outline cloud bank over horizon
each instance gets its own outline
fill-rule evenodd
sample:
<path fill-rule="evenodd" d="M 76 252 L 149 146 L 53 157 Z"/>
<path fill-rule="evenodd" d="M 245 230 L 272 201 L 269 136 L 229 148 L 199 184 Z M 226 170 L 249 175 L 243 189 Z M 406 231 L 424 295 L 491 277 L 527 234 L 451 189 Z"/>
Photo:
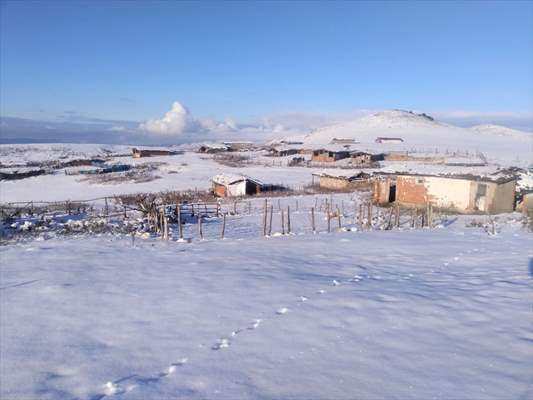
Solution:
<path fill-rule="evenodd" d="M 185 105 L 178 101 L 174 101 L 170 109 L 160 118 L 137 121 L 109 120 L 83 116 L 73 111 L 62 113 L 52 120 L 41 120 L 0 116 L 0 143 L 50 142 L 107 143 L 150 144 L 161 145 L 207 141 L 240 140 L 265 141 L 278 137 L 305 134 L 315 129 L 356 119 L 380 110 L 354 110 L 350 112 L 327 113 L 315 112 L 283 112 L 269 115 L 245 122 L 238 122 L 228 117 L 222 120 L 198 118 L 194 117 Z M 494 124 L 525 131 L 533 132 L 533 114 L 524 112 L 425 111 L 426 113 L 443 122 L 462 127 L 468 127 L 484 124 Z"/>
<path fill-rule="evenodd" d="M 208 134 L 240 132 L 243 129 L 231 118 L 226 118 L 222 121 L 218 121 L 213 119 L 205 119 L 195 118 L 185 106 L 178 101 L 174 101 L 169 111 L 160 119 L 151 119 L 139 124 L 138 129 L 142 133 L 151 135 L 173 137 L 178 137 L 190 134 Z"/>

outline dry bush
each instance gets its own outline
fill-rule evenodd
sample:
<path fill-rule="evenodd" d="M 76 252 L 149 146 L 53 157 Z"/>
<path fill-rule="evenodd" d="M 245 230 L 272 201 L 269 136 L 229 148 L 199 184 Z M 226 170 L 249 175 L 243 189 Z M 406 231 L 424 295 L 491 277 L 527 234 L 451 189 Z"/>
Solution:
<path fill-rule="evenodd" d="M 250 163 L 248 157 L 239 154 L 227 153 L 221 153 L 223 154 L 218 154 L 213 157 L 215 161 L 222 165 L 230 167 L 243 167 Z"/>

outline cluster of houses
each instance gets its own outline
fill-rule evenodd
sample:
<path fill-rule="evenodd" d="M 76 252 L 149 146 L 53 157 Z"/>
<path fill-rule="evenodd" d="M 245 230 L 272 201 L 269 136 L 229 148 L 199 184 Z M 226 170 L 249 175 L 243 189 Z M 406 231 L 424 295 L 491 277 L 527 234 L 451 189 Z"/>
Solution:
<path fill-rule="evenodd" d="M 459 175 L 417 174 L 371 174 L 360 172 L 354 175 L 334 175 L 323 173 L 312 175 L 313 183 L 323 188 L 342 191 L 351 190 L 371 190 L 373 194 L 373 202 L 380 205 L 397 204 L 406 207 L 423 208 L 430 204 L 441 209 L 462 213 L 489 213 L 493 214 L 511 212 L 515 209 L 516 200 L 515 191 L 517 178 L 512 174 L 505 171 L 483 176 L 463 174 Z M 242 175 L 221 174 L 213 177 L 213 191 L 216 196 L 223 197 L 239 197 L 258 194 L 265 190 L 265 185 L 258 180 Z"/>
<path fill-rule="evenodd" d="M 196 150 L 201 153 L 210 153 L 266 150 L 268 155 L 274 157 L 296 156 L 292 159 L 310 166 L 319 166 L 344 160 L 347 167 L 364 169 L 354 174 L 312 173 L 312 183 L 324 189 L 341 191 L 360 190 L 372 191 L 374 203 L 381 205 L 394 204 L 410 207 L 425 207 L 429 204 L 439 208 L 462 213 L 497 213 L 512 212 L 515 208 L 517 200 L 516 190 L 517 176 L 510 171 L 499 171 L 488 173 L 463 173 L 469 169 L 461 168 L 462 173 L 429 172 L 425 173 L 401 172 L 388 173 L 375 168 L 379 161 L 416 161 L 428 164 L 447 166 L 487 166 L 486 160 L 482 157 L 474 162 L 470 160 L 459 160 L 454 163 L 443 155 L 427 154 L 412 154 L 406 151 L 396 151 L 374 154 L 350 148 L 357 143 L 354 139 L 334 138 L 329 145 L 318 148 L 310 148 L 302 143 L 285 141 L 276 143 L 266 147 L 259 147 L 250 142 L 227 142 L 202 145 Z M 273 186 L 265 184 L 259 180 L 245 175 L 219 174 L 212 178 L 212 190 L 215 195 L 221 197 L 238 197 L 254 195 L 273 190 Z M 164 150 L 141 150 L 133 149 L 133 157 L 146 157 L 174 154 Z M 395 137 L 379 137 L 374 140 L 378 143 L 394 142 L 401 143 L 404 139 Z"/>
<path fill-rule="evenodd" d="M 512 212 L 515 208 L 517 178 L 511 171 L 501 171 L 485 175 L 463 174 L 448 175 L 444 174 L 388 173 L 379 172 L 371 174 L 361 172 L 352 176 L 340 175 L 334 175 L 323 173 L 313 175 L 313 183 L 317 180 L 320 187 L 333 190 L 356 190 L 360 188 L 365 188 L 372 191 L 374 204 L 385 205 L 394 203 L 402 206 L 422 208 L 430 204 L 439 208 L 462 213 L 499 213 Z"/>

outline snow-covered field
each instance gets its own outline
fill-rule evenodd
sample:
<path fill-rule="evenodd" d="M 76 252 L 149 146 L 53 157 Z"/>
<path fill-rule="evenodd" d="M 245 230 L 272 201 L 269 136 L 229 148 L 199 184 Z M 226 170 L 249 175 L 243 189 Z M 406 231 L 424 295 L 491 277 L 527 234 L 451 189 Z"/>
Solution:
<path fill-rule="evenodd" d="M 203 227 L 204 240 L 199 240 L 195 220 L 186 221 L 185 236 L 193 239 L 191 243 L 177 241 L 177 225 L 171 226 L 171 241 L 152 238 L 134 211 L 116 232 L 128 232 L 129 227 L 138 227 L 137 239 L 121 234 L 81 234 L 82 215 L 55 215 L 46 227 L 37 216 L 22 216 L 10 226 L 19 233 L 0 248 L 0 399 L 176 399 L 533 399 L 533 334 L 531 320 L 533 261 L 532 237 L 516 213 L 494 217 L 435 215 L 435 229 L 410 229 L 411 211 L 402 211 L 400 230 L 380 230 L 392 216 L 389 209 L 374 212 L 374 230 L 364 230 L 355 217 L 369 192 L 289 197 L 268 200 L 274 209 L 271 237 L 263 237 L 264 199 L 247 199 L 237 204 L 227 200 L 221 207 L 228 212 L 223 241 L 220 218 L 206 218 Z M 122 194 L 171 190 L 208 189 L 215 174 L 244 174 L 267 183 L 299 187 L 311 184 L 311 174 L 322 169 L 285 166 L 289 158 L 270 158 L 259 152 L 237 153 L 253 158 L 239 167 L 223 165 L 210 155 L 193 153 L 190 147 L 173 147 L 186 152 L 171 156 L 131 159 L 131 146 L 37 144 L 0 146 L 2 167 L 104 157 L 109 163 L 124 163 L 145 172 L 149 179 L 103 179 L 71 174 L 88 166 L 48 170 L 49 174 L 0 183 L 0 202 L 85 200 Z M 425 116 L 390 110 L 316 131 L 303 138 L 305 145 L 326 146 L 332 138 L 352 138 L 359 142 L 354 148 L 373 151 L 403 150 L 475 153 L 480 150 L 489 160 L 488 167 L 454 166 L 420 162 L 382 162 L 381 172 L 470 173 L 485 175 L 500 167 L 526 167 L 531 161 L 532 135 L 489 125 L 468 129 L 448 126 Z M 333 211 L 342 210 L 342 230 L 332 221 L 332 233 L 327 233 L 325 199 Z M 291 235 L 281 235 L 281 210 L 291 209 Z M 405 141 L 399 145 L 374 143 L 377 136 L 401 136 Z M 310 207 L 315 207 L 317 234 L 312 233 Z M 348 175 L 361 170 L 331 169 L 324 172 Z M 489 233 L 481 226 L 490 219 L 496 221 Z"/>
<path fill-rule="evenodd" d="M 465 228 L 465 216 L 447 226 L 432 230 L 347 232 L 197 241 L 191 244 L 137 239 L 133 246 L 130 237 L 104 236 L 38 241 L 1 247 L 0 302 L 0 399 L 97 399 L 108 398 L 141 399 L 234 399 L 239 398 L 262 399 L 526 399 L 531 398 L 533 377 L 531 315 L 533 263 L 530 236 L 517 221 L 502 225 L 500 233 L 492 237 L 480 228 Z"/>

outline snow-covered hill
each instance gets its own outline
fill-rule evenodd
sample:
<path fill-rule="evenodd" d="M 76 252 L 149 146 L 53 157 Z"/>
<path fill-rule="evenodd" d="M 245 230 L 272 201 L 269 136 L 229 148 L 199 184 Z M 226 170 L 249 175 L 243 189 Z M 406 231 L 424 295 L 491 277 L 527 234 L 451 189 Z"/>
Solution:
<path fill-rule="evenodd" d="M 485 125 L 468 128 L 463 128 L 443 123 L 425 114 L 417 114 L 409 111 L 395 110 L 389 110 L 371 114 L 354 120 L 316 129 L 302 139 L 306 145 L 328 145 L 334 138 L 341 139 L 353 139 L 359 144 L 352 146 L 362 150 L 377 151 L 406 150 L 420 150 L 437 149 L 442 152 L 449 151 L 467 151 L 472 153 L 481 152 L 491 159 L 506 164 L 511 164 L 525 166 L 531 162 L 533 147 L 533 134 L 495 125 Z M 376 137 L 399 137 L 403 139 L 403 143 L 376 143 Z"/>

